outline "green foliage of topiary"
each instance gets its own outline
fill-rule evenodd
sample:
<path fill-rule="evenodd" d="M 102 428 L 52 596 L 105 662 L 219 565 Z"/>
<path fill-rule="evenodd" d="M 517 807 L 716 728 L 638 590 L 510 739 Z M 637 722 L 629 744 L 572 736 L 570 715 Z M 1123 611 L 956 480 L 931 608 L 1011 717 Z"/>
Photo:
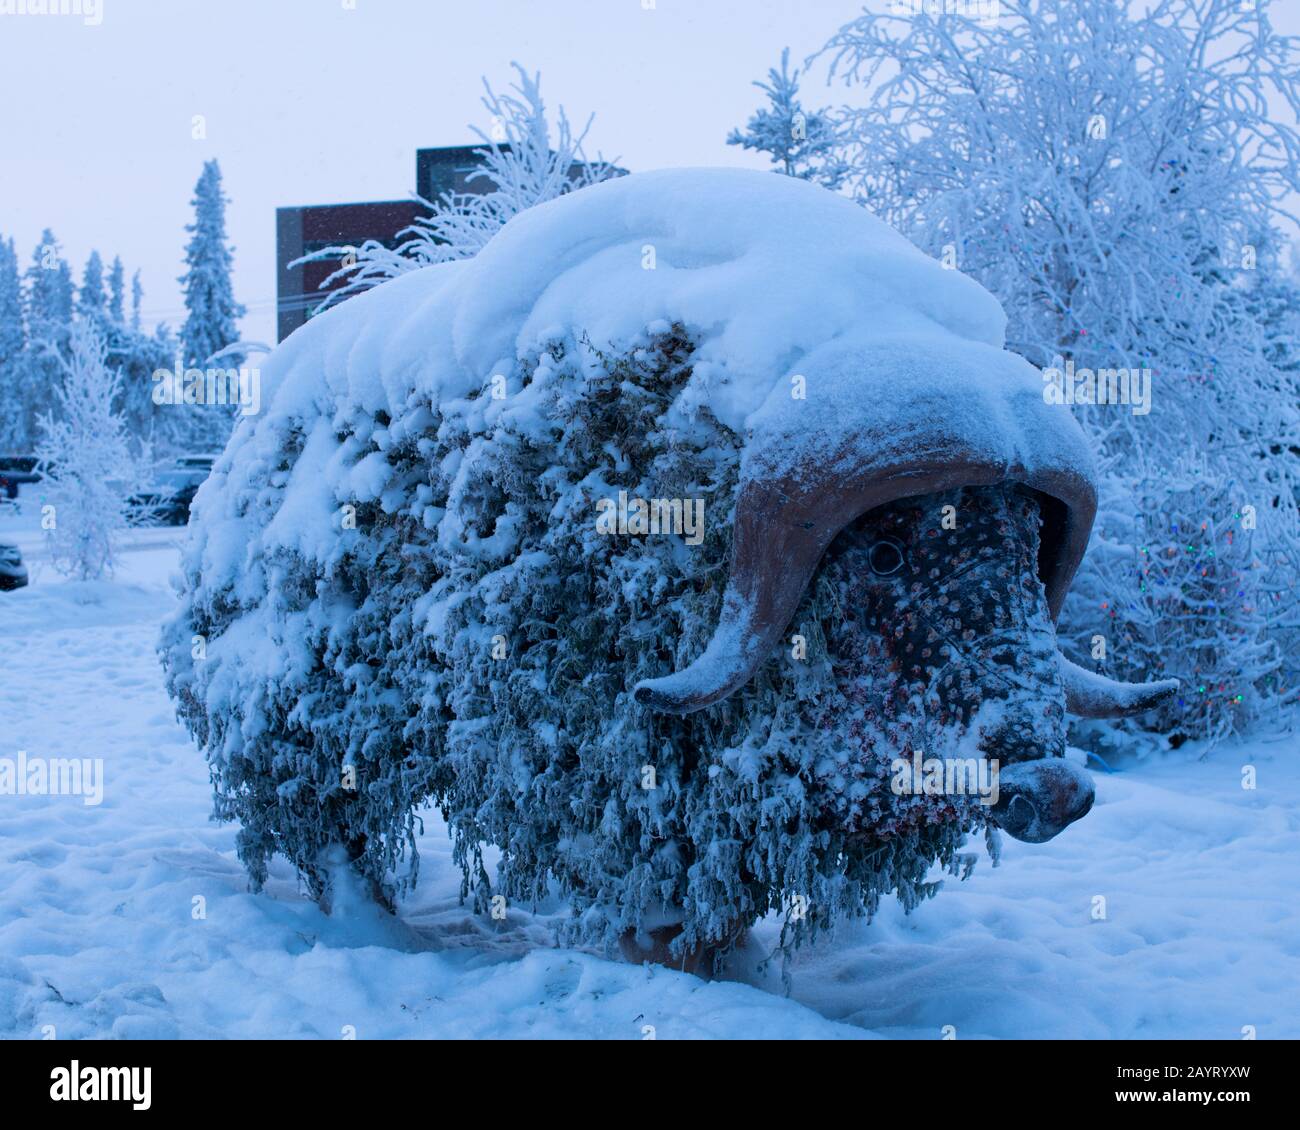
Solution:
<path fill-rule="evenodd" d="M 729 567 L 731 518 L 743 441 L 702 407 L 687 415 L 681 394 L 692 374 L 692 343 L 680 325 L 648 338 L 642 348 L 612 355 L 583 340 L 555 340 L 520 364 L 501 403 L 490 392 L 441 412 L 417 400 L 397 419 L 340 409 L 329 424 L 337 458 L 382 461 L 382 483 L 322 561 L 285 548 L 267 554 L 236 581 L 204 570 L 201 552 L 186 555 L 182 613 L 166 628 L 161 649 L 170 691 L 211 765 L 218 818 L 240 822 L 239 853 L 257 885 L 276 851 L 291 859 L 313 896 L 329 898 L 328 849 L 340 843 L 380 897 L 391 903 L 416 880 L 418 809 L 432 801 L 447 819 L 466 894 L 482 908 L 491 890 L 528 904 L 558 891 L 570 900 L 572 938 L 611 942 L 627 929 L 682 914 L 682 946 L 722 941 L 771 909 L 787 913 L 786 945 L 795 945 L 841 915 L 869 914 L 892 891 L 910 908 L 938 889 L 926 876 L 936 860 L 955 873 L 971 864 L 959 849 L 966 833 L 985 824 L 982 810 L 961 798 L 893 795 L 888 766 L 909 741 L 904 713 L 924 706 L 900 700 L 878 731 L 846 726 L 864 717 L 860 685 L 835 673 L 825 642 L 840 623 L 851 561 L 823 566 L 793 621 L 806 642 L 798 658 L 781 652 L 751 683 L 719 705 L 683 718 L 657 713 L 633 700 L 634 684 L 684 666 L 704 648 L 716 622 Z M 275 521 L 287 487 L 319 433 L 308 420 L 280 432 L 276 457 L 261 461 L 228 506 L 263 528 Z M 611 536 L 597 528 L 597 504 L 622 492 L 633 498 L 703 500 L 704 535 Z M 483 865 L 485 844 L 501 849 L 494 880 Z M 279 659 L 249 662 L 265 635 Z M 872 693 L 887 698 L 892 684 L 884 677 Z M 194 637 L 205 640 L 206 657 L 194 658 Z"/>

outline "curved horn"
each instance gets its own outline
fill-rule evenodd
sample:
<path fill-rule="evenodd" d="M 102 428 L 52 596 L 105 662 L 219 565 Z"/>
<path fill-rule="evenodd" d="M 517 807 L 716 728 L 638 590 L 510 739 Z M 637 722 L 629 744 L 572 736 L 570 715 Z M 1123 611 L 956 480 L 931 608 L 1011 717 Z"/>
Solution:
<path fill-rule="evenodd" d="M 879 466 L 845 473 L 842 459 L 771 481 L 753 477 L 742 486 L 735 509 L 731 572 L 717 627 L 704 652 L 685 669 L 669 676 L 641 681 L 634 692 L 638 701 L 669 713 L 687 714 L 722 700 L 746 683 L 773 649 L 790 620 L 824 551 L 839 531 L 866 511 L 896 498 L 937 492 L 963 485 L 982 485 L 999 480 L 1000 470 L 983 466 L 967 458 L 945 457 L 930 467 L 911 461 L 883 477 Z"/>
<path fill-rule="evenodd" d="M 1176 678 L 1145 684 L 1120 682 L 1089 671 L 1074 663 L 1062 654 L 1058 653 L 1059 666 L 1066 699 L 1066 711 L 1078 716 L 1092 718 L 1128 717 L 1164 704 L 1178 689 L 1180 684 Z"/>
<path fill-rule="evenodd" d="M 1063 503 L 1064 517 L 1044 531 L 1043 570 L 1050 612 L 1055 619 L 1085 547 L 1095 505 L 1090 483 L 1060 475 L 1008 474 L 1006 468 L 979 461 L 969 455 L 933 457 L 929 465 L 912 460 L 882 475 L 878 467 L 846 475 L 839 460 L 830 461 L 830 471 L 774 481 L 749 480 L 741 491 L 736 505 L 731 573 L 717 627 L 705 651 L 681 672 L 640 682 L 634 691 L 639 702 L 670 713 L 687 714 L 718 702 L 745 684 L 772 650 L 791 619 L 825 549 L 842 529 L 866 511 L 897 498 L 935 493 L 961 486 L 989 485 L 1010 477 L 1042 490 L 1051 489 L 1051 497 Z"/>

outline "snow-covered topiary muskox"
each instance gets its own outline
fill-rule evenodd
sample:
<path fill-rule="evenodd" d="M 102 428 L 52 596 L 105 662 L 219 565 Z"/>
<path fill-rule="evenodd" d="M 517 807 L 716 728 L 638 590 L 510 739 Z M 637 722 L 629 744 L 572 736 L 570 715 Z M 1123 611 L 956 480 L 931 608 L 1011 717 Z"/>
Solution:
<path fill-rule="evenodd" d="M 1053 624 L 1086 545 L 1096 502 L 1089 451 L 1067 408 L 1046 403 L 1039 372 L 1003 347 L 1004 312 L 978 284 L 937 264 L 857 205 L 805 182 L 764 173 L 696 169 L 635 175 L 579 191 L 516 217 L 476 259 L 410 272 L 315 318 L 281 345 L 262 368 L 264 414 L 243 421 L 196 501 L 183 563 L 182 604 L 161 640 L 169 690 L 210 764 L 217 817 L 239 821 L 239 854 L 259 887 L 275 852 L 293 862 L 312 896 L 329 899 L 335 860 L 345 859 L 389 905 L 415 879 L 420 808 L 434 803 L 446 817 L 467 894 L 526 902 L 563 894 L 575 936 L 621 941 L 625 952 L 695 968 L 765 912 L 786 908 L 789 941 L 844 914 L 868 914 L 891 891 L 908 905 L 933 892 L 932 865 L 964 869 L 963 838 L 999 826 L 1022 840 L 1047 840 L 1091 807 L 1089 776 L 1063 754 L 1066 711 L 1096 716 L 1144 710 L 1175 686 L 1112 684 L 1059 655 Z M 492 877 L 483 863 L 487 845 L 500 849 Z"/>

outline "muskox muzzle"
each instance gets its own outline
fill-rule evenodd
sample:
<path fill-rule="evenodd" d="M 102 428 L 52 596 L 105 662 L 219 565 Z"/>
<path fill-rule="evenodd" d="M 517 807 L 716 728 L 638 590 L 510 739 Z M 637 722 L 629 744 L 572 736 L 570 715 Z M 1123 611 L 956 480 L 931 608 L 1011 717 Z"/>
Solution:
<path fill-rule="evenodd" d="M 1034 843 L 1049 841 L 1070 824 L 1087 814 L 1094 802 L 1094 789 L 1089 773 L 1073 763 L 1059 757 L 1009 765 L 998 773 L 998 800 L 992 808 L 992 818 L 999 827 L 1018 840 Z"/>
<path fill-rule="evenodd" d="M 840 684 L 861 683 L 860 701 L 875 701 L 887 732 L 897 716 L 908 716 L 908 742 L 938 757 L 974 752 L 988 763 L 995 787 L 983 800 L 993 821 L 1013 837 L 1035 843 L 1050 839 L 1089 810 L 1094 795 L 1088 774 L 1065 760 L 1065 697 L 1051 612 L 1036 568 L 1041 547 L 1042 503 L 1035 493 L 1008 483 L 899 500 L 869 512 L 847 527 L 830 547 L 816 582 L 833 586 L 841 606 L 857 611 L 826 634 Z"/>

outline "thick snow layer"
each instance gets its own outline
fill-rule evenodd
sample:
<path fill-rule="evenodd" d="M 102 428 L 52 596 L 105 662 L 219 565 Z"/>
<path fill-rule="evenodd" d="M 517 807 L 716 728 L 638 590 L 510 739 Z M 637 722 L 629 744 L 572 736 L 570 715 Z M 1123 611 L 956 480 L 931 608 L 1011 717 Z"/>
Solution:
<path fill-rule="evenodd" d="M 723 422 L 737 431 L 805 354 L 842 335 L 942 337 L 1001 347 L 1006 319 L 996 300 L 974 281 L 937 263 L 857 204 L 801 180 L 736 169 L 686 169 L 642 173 L 612 180 L 534 207 L 518 216 L 476 258 L 408 274 L 310 321 L 266 361 L 264 379 L 274 394 L 273 413 L 301 411 L 323 387 L 357 405 L 398 415 L 410 390 L 422 390 L 441 406 L 478 390 L 557 334 L 578 326 L 602 349 L 640 342 L 649 327 L 680 321 L 697 339 L 697 393 Z"/>
<path fill-rule="evenodd" d="M 38 1038 L 47 1024 L 61 1037 L 341 1037 L 349 1025 L 359 1038 L 454 1036 L 645 1038 L 648 1025 L 658 1038 L 891 1036 L 937 1040 L 951 1024 L 959 1037 L 1236 1038 L 1251 1024 L 1262 1038 L 1300 1038 L 1300 876 L 1300 763 L 1294 742 L 1220 748 L 1202 762 L 1186 757 L 1097 778 L 1097 803 L 1091 814 L 1048 845 L 1006 844 L 999 869 L 982 860 L 973 876 L 907 918 L 890 902 L 873 924 L 850 926 L 794 961 L 792 1000 L 781 997 L 776 974 L 752 968 L 776 927 L 764 923 L 732 972 L 743 980 L 704 984 L 684 974 L 630 967 L 589 953 L 553 948 L 546 914 L 512 913 L 501 925 L 470 914 L 455 901 L 459 880 L 439 821 L 429 822 L 421 883 L 394 921 L 348 908 L 330 919 L 300 893 L 281 862 L 262 896 L 251 896 L 234 853 L 234 829 L 208 822 L 210 793 L 204 765 L 173 718 L 153 653 L 159 619 L 171 609 L 165 577 L 177 561 L 168 531 L 140 531 L 117 581 L 91 585 L 61 583 L 42 565 L 34 522 L 18 536 L 36 578 L 30 590 L 0 596 L 0 757 L 99 757 L 105 763 L 106 795 L 97 807 L 73 797 L 0 797 L 0 1037 Z M 1256 762 L 1258 789 L 1243 790 L 1241 768 Z M 1105 898 L 1105 920 L 1093 918 L 1097 895 Z"/>

